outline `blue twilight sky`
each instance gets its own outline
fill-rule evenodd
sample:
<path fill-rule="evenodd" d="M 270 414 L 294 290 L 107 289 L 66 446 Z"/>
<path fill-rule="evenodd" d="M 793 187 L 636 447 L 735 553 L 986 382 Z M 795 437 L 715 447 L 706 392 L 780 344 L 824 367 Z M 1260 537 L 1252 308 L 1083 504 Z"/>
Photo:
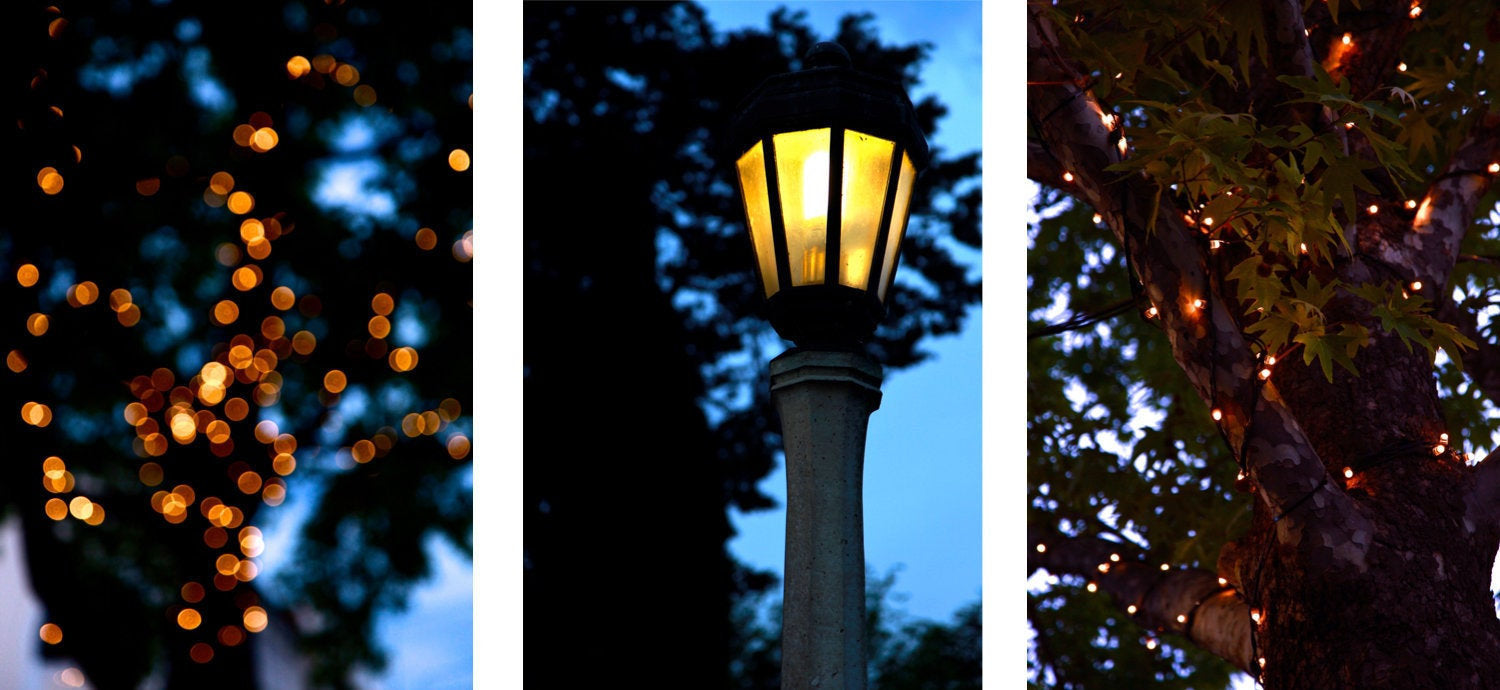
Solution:
<path fill-rule="evenodd" d="M 864 478 L 866 560 L 879 576 L 898 566 L 894 606 L 912 616 L 945 621 L 960 607 L 978 600 L 981 594 L 981 358 L 980 309 L 975 308 L 962 333 L 928 342 L 927 349 L 935 355 L 927 363 L 886 376 L 881 407 L 870 419 Z M 768 15 L 779 6 L 806 10 L 809 23 L 820 37 L 831 38 L 844 14 L 872 12 L 881 41 L 888 43 L 930 42 L 933 47 L 920 72 L 922 83 L 909 94 L 915 102 L 933 93 L 950 111 L 928 140 L 952 156 L 981 149 L 981 8 L 979 2 L 705 2 L 708 17 L 718 31 L 768 27 Z M 785 511 L 780 510 L 730 514 L 739 535 L 729 543 L 734 554 L 749 564 L 781 573 L 784 556 Z M 785 476 L 780 466 L 761 483 L 762 490 L 784 505 Z M 979 271 L 979 254 L 967 251 L 959 256 Z"/>

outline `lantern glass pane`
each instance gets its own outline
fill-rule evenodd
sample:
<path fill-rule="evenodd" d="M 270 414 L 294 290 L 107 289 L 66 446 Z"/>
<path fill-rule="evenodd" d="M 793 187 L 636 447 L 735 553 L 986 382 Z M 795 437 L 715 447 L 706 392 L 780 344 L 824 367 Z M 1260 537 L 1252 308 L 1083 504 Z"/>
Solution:
<path fill-rule="evenodd" d="M 881 284 L 878 291 L 878 297 L 883 303 L 896 267 L 900 245 L 907 224 L 910 198 L 915 174 L 914 168 L 908 156 L 903 152 L 900 174 L 890 224 L 890 228 L 884 257 Z"/>
<path fill-rule="evenodd" d="M 841 207 L 840 280 L 843 285 L 866 290 L 888 183 L 894 142 L 850 130 L 844 132 L 844 144 Z"/>
<path fill-rule="evenodd" d="M 828 199 L 830 128 L 775 134 L 773 138 L 779 190 L 788 247 L 791 284 L 795 286 L 824 283 L 825 272 L 826 238 Z"/>
<path fill-rule="evenodd" d="M 764 294 L 768 298 L 778 291 L 775 257 L 770 215 L 769 197 L 767 189 L 763 145 L 758 142 L 738 160 L 737 166 L 748 227 L 763 284 Z"/>

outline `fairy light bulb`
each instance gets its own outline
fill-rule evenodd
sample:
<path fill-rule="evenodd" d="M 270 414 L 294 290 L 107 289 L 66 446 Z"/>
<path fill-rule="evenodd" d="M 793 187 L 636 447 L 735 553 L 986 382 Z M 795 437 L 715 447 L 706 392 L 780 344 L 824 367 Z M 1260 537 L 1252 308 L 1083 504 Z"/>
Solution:
<path fill-rule="evenodd" d="M 1222 587 L 1227 586 L 1228 582 L 1226 578 L 1220 577 L 1218 579 L 1219 586 Z"/>
<path fill-rule="evenodd" d="M 1238 471 L 1236 481 L 1242 481 L 1247 477 L 1243 471 Z M 1220 578 L 1222 584 L 1224 583 L 1223 578 Z"/>
<path fill-rule="evenodd" d="M 1352 36 L 1348 33 L 1344 33 L 1341 39 L 1342 44 L 1347 46 L 1352 44 Z"/>
<path fill-rule="evenodd" d="M 1262 617 L 1261 613 L 1259 609 L 1252 608 L 1250 614 L 1251 620 L 1257 624 L 1261 622 Z"/>
<path fill-rule="evenodd" d="M 1268 355 L 1265 360 L 1265 364 L 1268 366 L 1274 366 L 1276 363 L 1276 357 L 1273 355 Z"/>
<path fill-rule="evenodd" d="M 1214 408 L 1211 412 L 1211 416 L 1214 421 L 1218 421 L 1222 420 L 1223 415 L 1221 410 L 1218 408 Z"/>
<path fill-rule="evenodd" d="M 1421 6 L 1417 4 L 1413 4 L 1409 11 L 1409 18 L 1415 19 L 1421 16 L 1423 10 Z"/>
<path fill-rule="evenodd" d="M 1109 563 L 1102 563 L 1097 566 L 1100 573 L 1109 573 Z"/>
<path fill-rule="evenodd" d="M 1206 303 L 1203 299 L 1199 298 L 1193 300 L 1192 305 L 1194 309 L 1200 310 L 1204 308 Z"/>
<path fill-rule="evenodd" d="M 1155 306 L 1150 306 L 1145 312 L 1146 318 L 1154 318 L 1158 315 L 1159 311 Z"/>
<path fill-rule="evenodd" d="M 1097 225 L 1102 223 L 1103 219 L 1101 214 L 1095 213 L 1092 217 L 1092 222 Z"/>
<path fill-rule="evenodd" d="M 1440 441 L 1446 444 L 1449 440 L 1449 434 L 1446 432 L 1442 432 L 1440 435 Z"/>
<path fill-rule="evenodd" d="M 1446 445 L 1441 443 L 1432 447 L 1432 452 L 1434 456 L 1441 456 L 1446 450 Z"/>
<path fill-rule="evenodd" d="M 1308 248 L 1305 242 L 1303 243 L 1299 243 L 1299 249 L 1302 254 L 1308 254 Z"/>
<path fill-rule="evenodd" d="M 1149 638 L 1146 643 L 1146 648 L 1149 650 L 1155 650 L 1158 644 L 1157 640 L 1153 638 Z"/>
<path fill-rule="evenodd" d="M 1269 379 L 1272 373 L 1270 369 L 1266 368 L 1261 370 L 1258 375 L 1261 380 L 1265 380 Z"/>
<path fill-rule="evenodd" d="M 1214 220 L 1212 217 L 1205 217 L 1202 222 L 1204 226 L 1209 227 L 1213 226 Z"/>
<path fill-rule="evenodd" d="M 1346 479 L 1352 479 L 1354 473 L 1351 467 L 1346 467 L 1343 469 L 1343 473 Z"/>
<path fill-rule="evenodd" d="M 1176 618 L 1177 622 L 1181 624 L 1185 624 L 1187 619 L 1185 614 L 1179 614 Z"/>
<path fill-rule="evenodd" d="M 1085 586 L 1088 592 L 1092 593 L 1097 591 L 1097 586 L 1094 582 L 1090 582 Z"/>
<path fill-rule="evenodd" d="M 1266 665 L 1266 660 L 1264 657 L 1260 657 L 1259 659 L 1258 657 L 1258 665 L 1263 669 Z"/>
<path fill-rule="evenodd" d="M 1216 239 L 1212 239 L 1214 240 L 1210 240 L 1210 250 L 1217 250 L 1222 247 L 1223 241 Z"/>
<path fill-rule="evenodd" d="M 1120 558 L 1117 553 L 1111 553 L 1108 559 L 1112 562 L 1119 562 Z"/>
<path fill-rule="evenodd" d="M 1356 125 L 1351 121 L 1349 122 L 1345 122 L 1344 125 L 1346 129 L 1351 129 Z"/>
<path fill-rule="evenodd" d="M 1423 285 L 1421 281 L 1417 280 L 1410 283 L 1410 290 L 1414 292 L 1421 290 Z"/>
<path fill-rule="evenodd" d="M 1121 136 L 1117 143 L 1117 147 L 1121 155 L 1124 156 L 1127 152 L 1128 147 L 1128 143 L 1126 137 Z"/>
<path fill-rule="evenodd" d="M 1137 606 L 1133 604 L 1127 606 L 1127 614 L 1133 615 L 1138 611 Z"/>
<path fill-rule="evenodd" d="M 1500 163 L 1491 163 L 1488 167 L 1488 172 L 1493 173 L 1500 173 Z"/>
<path fill-rule="evenodd" d="M 1406 72 L 1408 67 L 1404 61 L 1399 63 L 1397 67 L 1398 71 L 1402 72 Z"/>
<path fill-rule="evenodd" d="M 1367 212 L 1371 215 L 1376 215 L 1379 211 L 1379 206 L 1375 204 L 1370 204 L 1367 208 Z"/>
<path fill-rule="evenodd" d="M 1040 543 L 1036 545 L 1036 551 L 1039 553 L 1045 553 L 1047 549 L 1045 544 Z"/>
<path fill-rule="evenodd" d="M 1169 564 L 1167 563 L 1162 563 L 1160 567 L 1160 570 L 1165 571 L 1169 570 Z"/>
<path fill-rule="evenodd" d="M 1074 181 L 1074 176 L 1070 171 L 1065 171 L 1062 177 L 1064 181 L 1070 183 Z"/>
<path fill-rule="evenodd" d="M 1415 209 L 1417 206 L 1417 201 L 1409 199 L 1405 203 L 1405 207 L 1410 210 L 1411 209 Z"/>

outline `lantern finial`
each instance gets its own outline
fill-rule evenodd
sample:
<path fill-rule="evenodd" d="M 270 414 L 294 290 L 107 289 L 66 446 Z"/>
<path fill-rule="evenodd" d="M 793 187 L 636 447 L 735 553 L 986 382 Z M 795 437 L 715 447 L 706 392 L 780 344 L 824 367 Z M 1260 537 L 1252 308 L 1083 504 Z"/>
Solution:
<path fill-rule="evenodd" d="M 849 54 L 839 43 L 823 41 L 816 44 L 810 48 L 804 59 L 805 68 L 826 67 L 841 67 L 848 68 L 853 65 Z"/>

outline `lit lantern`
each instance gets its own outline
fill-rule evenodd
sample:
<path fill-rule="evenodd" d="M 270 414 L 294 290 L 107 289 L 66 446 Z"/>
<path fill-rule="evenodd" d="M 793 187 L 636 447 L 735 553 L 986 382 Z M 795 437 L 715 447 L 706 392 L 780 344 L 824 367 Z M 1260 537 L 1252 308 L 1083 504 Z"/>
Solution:
<path fill-rule="evenodd" d="M 802 71 L 771 76 L 746 98 L 732 127 L 731 140 L 759 281 L 772 325 L 784 337 L 802 346 L 846 345 L 867 339 L 885 313 L 885 298 L 895 273 L 915 179 L 927 163 L 928 149 L 911 102 L 899 85 L 852 69 L 847 52 L 835 43 L 819 43 L 809 51 Z"/>

